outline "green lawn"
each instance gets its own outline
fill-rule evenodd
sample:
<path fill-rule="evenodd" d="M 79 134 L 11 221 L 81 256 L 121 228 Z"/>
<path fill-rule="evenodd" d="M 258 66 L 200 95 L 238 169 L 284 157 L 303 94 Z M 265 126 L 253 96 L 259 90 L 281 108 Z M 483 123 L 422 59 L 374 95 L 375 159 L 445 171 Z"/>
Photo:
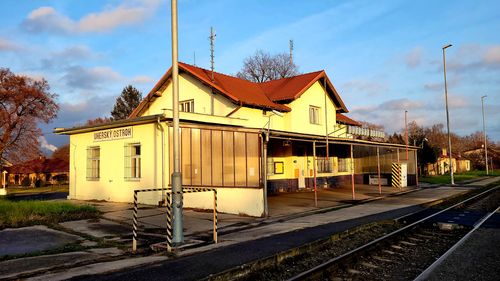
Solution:
<path fill-rule="evenodd" d="M 454 179 L 456 183 L 457 183 L 477 178 L 486 176 L 486 172 L 484 171 L 468 171 L 470 172 L 460 173 L 455 173 L 454 175 Z M 434 184 L 446 184 L 450 183 L 450 175 L 448 174 L 444 174 L 446 175 L 426 176 L 420 177 L 418 181 L 423 182 Z M 490 170 L 489 176 L 500 176 L 500 170 L 496 170 L 492 172 Z"/>
<path fill-rule="evenodd" d="M 69 190 L 69 186 L 67 185 L 55 185 L 53 186 L 36 187 L 14 186 L 7 186 L 7 193 L 10 195 L 21 195 L 36 194 L 54 192 L 68 192 Z"/>
<path fill-rule="evenodd" d="M 7 199 L 0 199 L 0 229 L 11 227 L 19 227 L 40 224 L 53 224 L 65 221 L 96 218 L 100 216 L 100 212 L 93 206 L 87 205 L 77 205 L 67 202 L 40 201 L 36 200 L 22 201 L 11 201 Z"/>

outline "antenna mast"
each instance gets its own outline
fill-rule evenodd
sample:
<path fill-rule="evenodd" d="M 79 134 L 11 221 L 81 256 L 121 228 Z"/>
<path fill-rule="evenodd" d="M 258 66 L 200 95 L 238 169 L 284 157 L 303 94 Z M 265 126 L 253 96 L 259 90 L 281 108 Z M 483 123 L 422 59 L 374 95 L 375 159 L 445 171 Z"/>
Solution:
<path fill-rule="evenodd" d="M 210 42 L 210 49 L 211 55 L 210 53 L 211 63 L 211 78 L 213 82 L 214 80 L 214 44 L 216 35 L 213 27 L 211 27 L 210 34 L 210 38 L 209 36 Z"/>
<path fill-rule="evenodd" d="M 294 48 L 293 44 L 293 40 L 291 38 L 289 41 L 289 46 L 290 52 L 289 56 L 290 60 L 290 65 L 293 65 L 293 48 Z"/>

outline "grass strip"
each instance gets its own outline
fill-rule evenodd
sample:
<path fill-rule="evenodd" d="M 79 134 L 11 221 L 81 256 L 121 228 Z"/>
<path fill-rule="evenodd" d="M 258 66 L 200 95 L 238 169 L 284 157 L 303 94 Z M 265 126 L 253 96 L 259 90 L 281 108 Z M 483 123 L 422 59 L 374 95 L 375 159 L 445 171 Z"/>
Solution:
<path fill-rule="evenodd" d="M 485 171 L 468 171 L 470 172 L 458 173 L 454 173 L 454 179 L 457 183 L 477 178 L 487 176 Z M 444 175 L 443 175 L 424 176 L 420 178 L 419 179 L 420 182 L 424 182 L 432 184 L 448 184 L 450 181 L 450 177 L 449 173 Z M 496 170 L 498 171 L 490 171 L 489 176 L 500 176 L 500 171 Z"/>
<path fill-rule="evenodd" d="M 11 228 L 27 226 L 39 224 L 53 224 L 65 221 L 85 219 L 98 218 L 100 214 L 96 207 L 89 205 L 77 205 L 67 202 L 59 202 L 32 200 L 22 201 L 12 201 L 5 199 L 0 199 L 0 229 L 11 227 Z"/>

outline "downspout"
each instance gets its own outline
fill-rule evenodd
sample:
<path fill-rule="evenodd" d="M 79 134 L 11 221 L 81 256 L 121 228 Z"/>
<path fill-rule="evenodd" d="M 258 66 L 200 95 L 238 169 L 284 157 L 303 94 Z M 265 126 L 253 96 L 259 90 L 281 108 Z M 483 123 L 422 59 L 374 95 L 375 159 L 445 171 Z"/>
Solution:
<path fill-rule="evenodd" d="M 262 170 L 263 191 L 264 214 L 265 219 L 266 218 L 268 217 L 268 211 L 267 190 L 267 141 L 269 137 L 267 132 L 266 134 L 266 138 L 263 137 L 262 134 L 260 135 L 261 139 L 261 151 L 262 159 L 261 164 L 262 162 L 262 167 L 261 172 Z"/>
<path fill-rule="evenodd" d="M 74 182 L 73 186 L 74 194 L 74 199 L 76 199 L 76 190 L 77 178 L 76 161 L 76 148 L 77 146 L 75 144 L 71 143 L 72 146 L 74 146 L 73 153 L 73 159 L 74 177 Z M 70 195 L 67 196 L 70 197 Z M 72 198 L 67 198 L 70 199 Z"/>
<path fill-rule="evenodd" d="M 325 92 L 325 99 L 324 97 L 325 105 L 325 129 L 326 147 L 326 156 L 327 162 L 329 159 L 329 141 L 328 126 L 327 101 L 327 96 L 326 79 L 326 72 L 324 77 L 323 84 Z"/>
<path fill-rule="evenodd" d="M 164 172 L 165 174 L 164 167 L 164 157 L 165 159 L 164 150 L 164 130 L 162 125 L 160 121 L 160 117 L 158 117 L 157 122 L 157 127 L 160 128 L 161 134 L 161 178 L 162 198 L 162 203 L 164 203 L 166 197 L 164 187 L 165 189 L 164 180 Z M 155 150 L 155 154 L 156 156 L 156 152 Z"/>
<path fill-rule="evenodd" d="M 238 107 L 237 107 L 225 116 L 225 117 L 229 117 L 239 110 L 242 106 L 242 102 L 240 100 L 239 105 Z"/>

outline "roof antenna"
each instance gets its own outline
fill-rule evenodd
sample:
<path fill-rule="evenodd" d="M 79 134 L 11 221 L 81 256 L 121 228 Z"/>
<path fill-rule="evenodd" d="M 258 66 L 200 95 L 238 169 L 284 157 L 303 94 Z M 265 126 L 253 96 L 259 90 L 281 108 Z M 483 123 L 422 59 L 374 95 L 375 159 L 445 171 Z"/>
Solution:
<path fill-rule="evenodd" d="M 293 48 L 294 48 L 293 44 L 293 40 L 291 38 L 289 41 L 289 53 L 290 51 L 289 57 L 290 61 L 290 65 L 293 65 Z"/>
<path fill-rule="evenodd" d="M 196 53 L 194 50 L 193 54 L 194 58 L 193 65 L 196 66 Z"/>
<path fill-rule="evenodd" d="M 211 75 L 212 83 L 214 80 L 214 44 L 216 35 L 213 27 L 211 27 L 210 34 L 210 38 L 209 36 L 210 42 L 210 52 L 211 52 L 210 56 L 211 60 Z"/>

